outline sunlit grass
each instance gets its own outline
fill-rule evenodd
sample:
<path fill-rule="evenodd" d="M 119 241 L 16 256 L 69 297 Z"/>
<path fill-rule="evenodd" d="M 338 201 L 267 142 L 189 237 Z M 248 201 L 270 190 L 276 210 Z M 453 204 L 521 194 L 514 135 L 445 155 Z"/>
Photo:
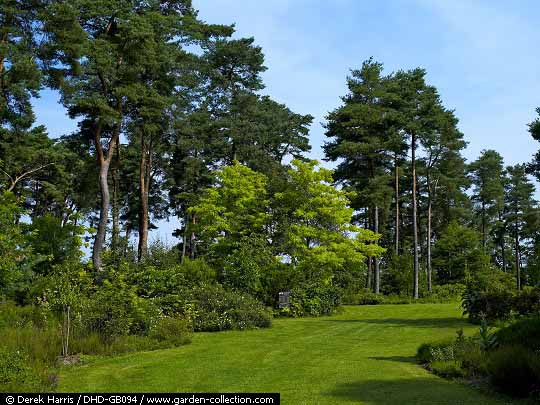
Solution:
<path fill-rule="evenodd" d="M 430 374 L 414 362 L 414 354 L 421 343 L 455 336 L 456 329 L 462 328 L 470 335 L 475 329 L 463 319 L 458 304 L 419 304 L 346 307 L 342 314 L 333 317 L 275 320 L 271 329 L 196 334 L 191 345 L 169 350 L 138 353 L 112 358 L 91 359 L 87 365 L 63 368 L 60 380 L 60 389 L 64 391 L 108 391 L 249 392 L 280 392 L 284 404 L 495 404 L 506 402 L 492 396 L 488 396 L 466 385 L 445 380 Z"/>

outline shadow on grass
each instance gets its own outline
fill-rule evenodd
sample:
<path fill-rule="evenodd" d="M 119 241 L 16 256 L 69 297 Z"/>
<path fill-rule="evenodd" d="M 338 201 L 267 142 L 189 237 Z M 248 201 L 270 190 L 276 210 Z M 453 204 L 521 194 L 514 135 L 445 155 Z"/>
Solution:
<path fill-rule="evenodd" d="M 458 327 L 466 324 L 465 318 L 451 317 L 446 318 L 421 318 L 417 319 L 403 318 L 393 318 L 371 319 L 347 319 L 343 320 L 335 319 L 326 319 L 325 322 L 348 323 L 361 323 L 376 324 L 392 326 L 428 327 L 430 328 L 435 327 Z"/>
<path fill-rule="evenodd" d="M 375 380 L 361 381 L 339 385 L 333 390 L 325 394 L 328 398 L 328 403 L 359 403 L 377 405 L 387 404 L 391 405 L 400 404 L 413 404 L 417 405 L 428 404 L 472 404 L 498 404 L 509 403 L 486 395 L 472 388 L 458 383 L 437 378 L 390 380 Z"/>
<path fill-rule="evenodd" d="M 373 357 L 369 357 L 369 359 L 373 360 L 384 361 L 399 362 L 416 364 L 416 360 L 414 356 L 390 356 L 384 357 L 380 356 L 377 356 Z"/>

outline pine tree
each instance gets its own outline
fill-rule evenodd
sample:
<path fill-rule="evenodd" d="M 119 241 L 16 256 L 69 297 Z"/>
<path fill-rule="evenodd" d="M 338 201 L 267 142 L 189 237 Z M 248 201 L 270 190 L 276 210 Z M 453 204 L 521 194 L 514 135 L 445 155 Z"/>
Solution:
<path fill-rule="evenodd" d="M 473 186 L 473 200 L 480 215 L 480 229 L 482 236 L 482 245 L 485 252 L 487 252 L 490 234 L 496 221 L 500 217 L 504 202 L 504 169 L 502 156 L 497 152 L 493 150 L 483 150 L 479 158 L 470 164 L 469 168 L 469 172 Z"/>
<path fill-rule="evenodd" d="M 356 210 L 368 208 L 368 224 L 375 233 L 380 233 L 381 212 L 388 212 L 392 190 L 392 165 L 396 163 L 391 148 L 396 145 L 395 136 L 396 132 L 393 126 L 393 115 L 387 105 L 387 83 L 391 78 L 382 76 L 383 65 L 371 59 L 363 63 L 361 70 L 353 70 L 347 81 L 349 92 L 343 99 L 344 105 L 329 114 L 326 126 L 326 136 L 334 139 L 324 146 L 328 159 L 335 161 L 340 160 L 335 173 L 335 179 L 347 188 L 356 192 L 358 197 L 352 202 Z M 374 264 L 374 290 L 377 295 L 380 291 L 380 261 L 375 257 Z"/>
<path fill-rule="evenodd" d="M 524 231 L 526 224 L 526 218 L 533 208 L 535 203 L 533 197 L 535 191 L 534 186 L 527 177 L 525 165 L 516 165 L 507 167 L 508 176 L 509 178 L 506 193 L 506 204 L 508 208 L 508 212 L 506 218 L 507 225 L 512 231 L 514 242 L 514 253 L 516 284 L 519 291 L 522 287 L 521 271 L 522 265 L 522 241 L 525 236 Z"/>

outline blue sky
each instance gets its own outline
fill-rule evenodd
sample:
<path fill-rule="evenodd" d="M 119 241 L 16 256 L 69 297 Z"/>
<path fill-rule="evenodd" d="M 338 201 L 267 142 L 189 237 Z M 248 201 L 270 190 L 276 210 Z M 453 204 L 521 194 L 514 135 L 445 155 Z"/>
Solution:
<path fill-rule="evenodd" d="M 527 125 L 535 116 L 535 108 L 540 105 L 540 31 L 537 27 L 540 15 L 540 2 L 531 0 L 501 1 L 459 0 L 192 0 L 202 20 L 212 23 L 236 23 L 237 37 L 254 36 L 257 44 L 262 46 L 268 70 L 262 75 L 267 88 L 263 92 L 278 101 L 287 104 L 293 111 L 316 116 L 311 130 L 312 158 L 322 159 L 321 146 L 325 138 L 320 124 L 328 112 L 339 105 L 341 96 L 346 93 L 345 80 L 350 68 L 359 68 L 363 61 L 371 56 L 383 63 L 388 72 L 420 66 L 427 70 L 429 82 L 438 88 L 446 107 L 454 109 L 460 121 L 459 125 L 469 144 L 464 154 L 468 160 L 474 160 L 482 149 L 495 149 L 502 154 L 507 165 L 528 161 L 539 145 L 527 133 Z M 76 125 L 67 118 L 56 94 L 46 91 L 35 103 L 38 122 L 46 125 L 53 137 L 74 131 Z M 158 234 L 164 238 L 175 225 L 165 224 Z"/>

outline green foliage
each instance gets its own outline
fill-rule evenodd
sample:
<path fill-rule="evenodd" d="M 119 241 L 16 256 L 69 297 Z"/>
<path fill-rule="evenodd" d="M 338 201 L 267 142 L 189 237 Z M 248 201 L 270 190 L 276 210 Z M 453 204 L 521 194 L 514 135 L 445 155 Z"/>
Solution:
<path fill-rule="evenodd" d="M 0 336 L 2 340 L 3 346 L 11 350 L 24 352 L 28 357 L 32 364 L 35 364 L 40 367 L 45 367 L 54 365 L 58 357 L 61 353 L 62 342 L 61 341 L 60 331 L 56 324 L 52 324 L 42 328 L 38 328 L 30 326 L 15 328 L 5 328 L 0 331 Z"/>
<path fill-rule="evenodd" d="M 469 169 L 473 186 L 473 195 L 472 199 L 475 204 L 475 210 L 478 215 L 479 228 L 482 234 L 482 243 L 485 248 L 490 248 L 493 255 L 497 254 L 494 250 L 496 244 L 500 245 L 502 234 L 501 232 L 500 215 L 504 207 L 504 187 L 505 183 L 504 172 L 504 164 L 502 156 L 497 152 L 493 150 L 483 150 L 479 158 L 470 164 Z"/>
<path fill-rule="evenodd" d="M 283 311 L 282 314 L 295 317 L 304 316 L 314 316 L 329 315 L 333 314 L 336 309 L 339 305 L 341 301 L 340 292 L 338 288 L 334 286 L 321 284 L 316 282 L 301 284 L 300 286 L 291 290 L 290 301 L 290 307 Z"/>
<path fill-rule="evenodd" d="M 231 166 L 227 166 L 216 174 L 216 185 L 206 190 L 205 194 L 200 200 L 198 205 L 192 208 L 190 212 L 198 219 L 196 229 L 201 239 L 207 244 L 217 241 L 214 249 L 224 253 L 230 252 L 230 243 L 260 232 L 269 218 L 265 208 L 269 205 L 266 196 L 266 177 L 262 174 L 256 172 L 236 162 Z"/>
<path fill-rule="evenodd" d="M 347 294 L 343 296 L 343 304 L 360 305 L 376 305 L 386 303 L 387 299 L 385 298 L 387 297 L 380 294 L 376 294 L 368 289 L 364 289 L 363 291 L 356 293 L 351 294 Z"/>
<path fill-rule="evenodd" d="M 497 345 L 497 336 L 492 332 L 492 328 L 489 327 L 486 319 L 482 319 L 481 324 L 479 330 L 479 346 L 482 351 L 486 351 L 493 348 Z"/>
<path fill-rule="evenodd" d="M 33 305 L 20 306 L 16 305 L 12 302 L 8 301 L 9 302 L 0 303 L 0 329 L 5 328 L 14 328 L 35 327 L 44 327 L 47 323 L 47 317 L 48 313 L 41 308 Z"/>
<path fill-rule="evenodd" d="M 447 378 L 459 378 L 464 376 L 465 372 L 461 367 L 459 363 L 454 360 L 434 360 L 431 364 L 431 370 L 436 374 L 442 377 Z"/>
<path fill-rule="evenodd" d="M 11 350 L 5 347 L 0 347 L 0 392 L 27 392 L 40 391 L 47 388 L 41 376 L 33 367 L 28 357 L 24 352 Z"/>
<path fill-rule="evenodd" d="M 537 354 L 520 345 L 501 347 L 489 355 L 487 367 L 491 383 L 503 392 L 518 397 L 528 397 L 537 389 L 540 382 L 540 366 L 540 359 Z"/>
<path fill-rule="evenodd" d="M 509 318 L 511 314 L 514 294 L 513 293 L 514 284 L 511 275 L 498 270 L 478 272 L 472 277 L 468 279 L 467 286 L 463 294 L 462 301 L 462 305 L 464 312 L 472 322 L 479 322 L 483 317 L 489 321 Z"/>
<path fill-rule="evenodd" d="M 163 264 L 146 261 L 141 263 L 127 264 L 123 267 L 129 283 L 137 288 L 137 294 L 144 297 L 155 298 L 162 297 L 169 294 L 173 294 L 177 291 L 181 290 L 186 287 L 190 287 L 201 284 L 214 282 L 216 279 L 216 270 L 211 266 L 202 258 L 196 259 L 190 259 L 186 258 L 180 263 L 174 261 L 170 263 Z"/>
<path fill-rule="evenodd" d="M 437 299 L 441 302 L 450 301 L 459 301 L 463 295 L 466 288 L 465 284 L 457 283 L 450 284 L 436 285 L 432 287 L 432 293 L 427 296 L 433 299 Z"/>
<path fill-rule="evenodd" d="M 185 258 L 180 264 L 171 261 L 162 267 L 155 266 L 151 260 L 136 264 L 125 264 L 124 269 L 127 283 L 135 289 L 138 296 L 151 299 L 162 310 L 164 314 L 171 316 L 178 313 L 184 313 L 192 301 L 192 294 L 191 289 L 196 286 L 210 284 L 216 281 L 216 272 L 214 268 L 207 264 L 204 259 L 191 259 Z"/>
<path fill-rule="evenodd" d="M 72 353 L 87 355 L 109 356 L 113 356 L 126 353 L 130 353 L 144 351 L 160 350 L 175 347 L 175 343 L 166 340 L 160 341 L 152 337 L 136 335 L 128 335 L 118 336 L 113 340 L 105 339 L 97 333 L 91 333 L 83 336 L 78 336 L 71 341 L 70 345 Z"/>
<path fill-rule="evenodd" d="M 441 284 L 445 284 L 449 282 L 463 282 L 468 275 L 482 272 L 489 268 L 489 257 L 483 253 L 479 234 L 473 230 L 454 221 L 447 226 L 447 227 L 434 246 L 433 259 L 433 266 L 437 275 L 437 279 Z"/>
<path fill-rule="evenodd" d="M 75 225 L 70 221 L 63 223 L 62 219 L 49 214 L 43 216 L 34 218 L 29 228 L 29 233 L 28 242 L 32 247 L 34 253 L 41 256 L 41 261 L 38 265 L 34 267 L 38 273 L 45 275 L 50 271 L 53 266 L 69 261 L 73 263 L 79 260 L 82 256 L 81 248 L 83 243 L 82 236 L 86 230 L 82 225 Z"/>
<path fill-rule="evenodd" d="M 382 293 L 389 295 L 403 295 L 412 296 L 413 266 L 413 255 L 408 252 L 404 252 L 403 254 L 397 255 L 393 254 L 389 255 L 387 268 L 382 275 Z"/>
<path fill-rule="evenodd" d="M 219 285 L 207 285 L 197 287 L 193 289 L 194 308 L 192 313 L 193 327 L 195 331 L 220 331 L 232 329 L 245 329 L 271 327 L 272 314 L 257 301 L 248 294 L 240 292 L 227 290 Z"/>
<path fill-rule="evenodd" d="M 178 346 L 191 343 L 193 331 L 191 320 L 189 319 L 178 317 L 164 317 L 159 319 L 151 333 L 151 337 L 159 341 L 165 341 L 175 346 Z"/>
<path fill-rule="evenodd" d="M 284 251 L 291 257 L 291 261 L 299 267 L 309 280 L 319 280 L 325 284 L 332 280 L 334 272 L 343 267 L 363 268 L 365 256 L 380 256 L 385 251 L 375 243 L 380 236 L 372 232 L 352 225 L 351 218 L 353 210 L 349 206 L 349 198 L 351 194 L 332 186 L 332 171 L 319 167 L 317 161 L 302 162 L 296 159 L 292 163 L 293 168 L 289 170 L 289 182 L 284 190 L 275 194 L 275 203 L 286 219 L 282 228 L 284 240 Z M 349 236 L 356 234 L 355 239 Z"/>
<path fill-rule="evenodd" d="M 16 199 L 12 193 L 4 192 L 0 194 L 0 227 L 2 230 L 0 233 L 0 294 L 4 296 L 7 294 L 13 294 L 16 283 L 20 282 L 24 274 L 25 263 L 28 259 L 29 251 L 26 247 L 26 242 L 21 227 L 16 224 L 23 211 L 18 204 Z"/>
<path fill-rule="evenodd" d="M 106 341 L 110 341 L 121 335 L 136 334 L 146 335 L 155 325 L 160 315 L 160 310 L 155 303 L 148 299 L 138 297 L 134 288 L 126 283 L 121 276 L 113 275 L 112 279 L 105 279 L 99 289 L 88 297 L 85 304 L 81 307 L 80 320 L 80 326 L 82 334 L 97 333 Z"/>
<path fill-rule="evenodd" d="M 478 322 L 484 318 L 490 321 L 497 320 L 504 320 L 509 318 L 511 314 L 513 296 L 511 292 L 486 292 L 482 293 L 468 288 L 463 295 L 462 305 L 464 309 L 463 315 L 468 315 L 471 322 Z"/>
<path fill-rule="evenodd" d="M 501 346 L 512 346 L 521 345 L 533 351 L 537 351 L 540 350 L 540 318 L 536 317 L 528 319 L 522 319 L 515 322 L 506 327 L 502 328 L 495 333 L 496 342 Z"/>
<path fill-rule="evenodd" d="M 232 252 L 223 259 L 223 266 L 221 278 L 224 285 L 230 288 L 246 292 L 254 296 L 260 296 L 262 292 L 262 286 L 261 281 L 262 275 L 273 267 L 277 265 L 278 261 L 273 255 L 269 247 L 266 242 L 255 238 L 244 238 L 234 244 Z"/>
<path fill-rule="evenodd" d="M 514 311 L 518 314 L 522 316 L 536 316 L 540 315 L 540 288 L 537 287 L 533 288 L 525 288 L 514 297 L 513 306 Z"/>
<path fill-rule="evenodd" d="M 444 377 L 451 378 L 464 376 L 471 378 L 484 378 L 489 377 L 490 382 L 496 389 L 513 396 L 520 397 L 527 397 L 537 395 L 538 384 L 540 383 L 540 359 L 538 352 L 540 345 L 540 322 L 538 318 L 531 318 L 515 322 L 493 333 L 484 318 L 477 335 L 466 338 L 461 329 L 455 341 L 450 341 L 439 343 L 430 343 L 421 345 L 417 352 L 417 360 L 421 363 L 427 365 L 435 373 Z"/>

